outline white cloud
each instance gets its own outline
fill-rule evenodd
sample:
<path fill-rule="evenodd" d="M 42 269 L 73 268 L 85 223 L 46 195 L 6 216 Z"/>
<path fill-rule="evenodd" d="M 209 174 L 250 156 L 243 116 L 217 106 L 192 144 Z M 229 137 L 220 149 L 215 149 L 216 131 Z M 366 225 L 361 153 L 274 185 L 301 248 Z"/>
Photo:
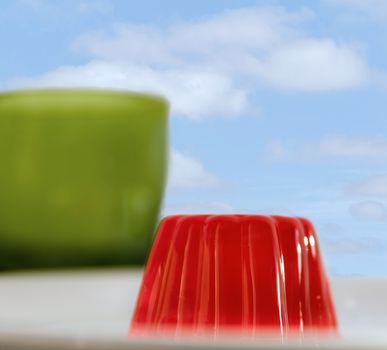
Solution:
<path fill-rule="evenodd" d="M 195 62 L 199 60 L 223 62 L 229 65 L 233 54 L 240 58 L 245 55 L 263 53 L 277 45 L 281 45 L 285 39 L 292 39 L 301 36 L 295 26 L 311 16 L 310 11 L 304 10 L 290 13 L 280 8 L 270 7 L 253 7 L 228 10 L 214 16 L 198 20 L 175 23 L 164 28 L 148 25 L 118 24 L 114 25 L 111 30 L 85 33 L 74 42 L 74 46 L 95 56 L 104 59 L 121 61 L 122 60 L 141 63 L 155 63 L 159 65 L 168 64 L 183 64 Z M 184 56 L 189 53 L 195 56 Z"/>
<path fill-rule="evenodd" d="M 346 191 L 347 194 L 354 195 L 368 196 L 379 197 L 387 197 L 387 174 L 382 174 L 384 175 L 372 176 L 351 185 Z"/>
<path fill-rule="evenodd" d="M 146 25 L 117 24 L 112 26 L 111 30 L 90 32 L 81 35 L 74 41 L 72 46 L 76 50 L 84 51 L 96 58 L 103 60 L 136 64 L 155 64 L 176 63 L 174 54 L 170 49 L 169 44 L 164 41 L 164 36 L 161 30 L 157 27 Z"/>
<path fill-rule="evenodd" d="M 387 221 L 387 210 L 383 203 L 375 201 L 363 201 L 350 206 L 349 210 L 352 216 L 359 219 L 363 220 L 378 221 Z"/>
<path fill-rule="evenodd" d="M 10 87 L 59 86 L 85 86 L 143 90 L 164 94 L 170 99 L 173 113 L 195 119 L 218 116 L 238 116 L 249 108 L 248 97 L 259 84 L 266 84 L 274 88 L 307 91 L 327 91 L 353 88 L 363 83 L 368 77 L 367 65 L 357 48 L 345 43 L 339 44 L 328 38 L 316 38 L 306 34 L 302 29 L 302 23 L 313 18 L 313 13 L 308 10 L 290 12 L 278 7 L 252 7 L 231 10 L 200 20 L 175 23 L 164 28 L 148 25 L 121 24 L 104 31 L 86 33 L 74 41 L 74 48 L 85 51 L 93 60 L 85 65 L 60 67 L 40 76 L 16 79 L 10 82 Z"/>
<path fill-rule="evenodd" d="M 262 63 L 259 70 L 260 75 L 270 84 L 279 88 L 291 90 L 317 91 L 338 90 L 345 89 L 360 85 L 366 80 L 369 73 L 367 67 L 361 57 L 353 48 L 343 45 L 339 45 L 330 39 L 309 39 L 295 41 L 287 45 L 283 45 L 269 54 Z"/>
<path fill-rule="evenodd" d="M 159 67 L 171 66 L 183 68 L 190 66 L 208 69 L 233 77 L 236 84 L 241 73 L 255 81 L 265 81 L 277 87 L 300 90 L 325 90 L 350 88 L 359 85 L 367 78 L 368 70 L 366 64 L 356 48 L 351 45 L 340 45 L 330 39 L 310 37 L 300 30 L 300 24 L 313 17 L 313 12 L 305 9 L 295 12 L 290 12 L 278 7 L 252 7 L 225 11 L 217 15 L 197 21 L 177 23 L 164 29 L 147 25 L 116 25 L 111 32 L 87 33 L 76 40 L 75 46 L 101 59 L 136 62 L 142 64 L 153 64 Z"/>
<path fill-rule="evenodd" d="M 172 150 L 170 160 L 169 182 L 168 185 L 172 188 L 210 188 L 219 186 L 221 184 L 221 180 L 215 175 L 207 171 L 201 163 L 197 160 L 176 150 Z"/>
<path fill-rule="evenodd" d="M 121 64 L 103 61 L 94 61 L 82 66 L 69 66 L 61 67 L 38 77 L 15 79 L 10 83 L 12 87 L 91 87 L 132 90 L 162 94 L 170 97 L 172 101 L 173 113 L 197 119 L 210 115 L 232 116 L 239 113 L 245 109 L 247 102 L 246 91 L 236 88 L 228 77 L 210 71 L 190 69 L 181 70 L 169 69 L 161 71 L 145 65 Z"/>
<path fill-rule="evenodd" d="M 279 140 L 274 140 L 268 144 L 267 149 L 268 155 L 274 159 L 283 160 L 299 160 L 304 161 L 339 158 L 344 159 L 357 159 L 387 161 L 387 139 L 380 137 L 369 138 L 351 137 L 343 135 L 326 136 L 317 142 L 296 146 L 286 145 Z"/>

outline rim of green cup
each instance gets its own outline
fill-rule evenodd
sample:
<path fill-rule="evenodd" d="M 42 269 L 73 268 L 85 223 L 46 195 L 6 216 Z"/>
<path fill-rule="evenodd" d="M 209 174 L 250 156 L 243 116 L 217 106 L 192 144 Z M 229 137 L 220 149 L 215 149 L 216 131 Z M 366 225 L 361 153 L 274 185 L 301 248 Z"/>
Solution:
<path fill-rule="evenodd" d="M 145 106 L 154 105 L 152 106 L 164 109 L 168 111 L 170 106 L 169 101 L 164 97 L 157 94 L 124 90 L 89 88 L 46 88 L 42 89 L 26 89 L 2 91 L 0 93 L 0 105 L 3 100 L 18 99 L 22 100 L 28 98 L 38 99 L 43 98 L 42 102 L 48 98 L 52 97 L 59 98 L 66 98 L 72 95 L 75 97 L 89 96 L 114 97 L 120 98 L 125 97 L 138 103 Z"/>

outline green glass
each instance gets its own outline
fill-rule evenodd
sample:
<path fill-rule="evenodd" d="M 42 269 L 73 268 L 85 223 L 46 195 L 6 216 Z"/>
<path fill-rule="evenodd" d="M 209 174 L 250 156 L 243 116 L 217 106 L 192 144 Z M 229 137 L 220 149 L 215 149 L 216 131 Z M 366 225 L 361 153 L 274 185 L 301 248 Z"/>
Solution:
<path fill-rule="evenodd" d="M 140 263 L 144 261 L 157 222 L 165 184 L 167 156 L 167 124 L 168 104 L 163 98 L 142 94 L 96 90 L 37 90 L 0 93 L 0 269 Z"/>

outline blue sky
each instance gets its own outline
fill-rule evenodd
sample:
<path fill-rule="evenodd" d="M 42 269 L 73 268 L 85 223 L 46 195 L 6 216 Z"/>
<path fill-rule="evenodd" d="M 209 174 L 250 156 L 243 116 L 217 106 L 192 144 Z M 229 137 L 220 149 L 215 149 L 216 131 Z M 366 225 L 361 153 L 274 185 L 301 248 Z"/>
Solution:
<path fill-rule="evenodd" d="M 231 213 L 236 212 L 297 215 L 309 217 L 317 228 L 329 272 L 334 275 L 387 275 L 387 59 L 387 2 L 382 0 L 260 1 L 111 1 L 105 0 L 75 1 L 14 0 L 0 2 L 0 90 L 45 86 L 87 86 L 149 91 L 167 95 L 172 107 L 170 120 L 171 164 L 164 213 L 187 212 Z"/>

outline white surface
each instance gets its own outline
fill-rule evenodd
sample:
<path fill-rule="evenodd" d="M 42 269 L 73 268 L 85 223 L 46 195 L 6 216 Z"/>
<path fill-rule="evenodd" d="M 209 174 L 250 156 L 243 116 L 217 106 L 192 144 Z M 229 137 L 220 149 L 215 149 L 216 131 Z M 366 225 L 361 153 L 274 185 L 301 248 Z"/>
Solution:
<path fill-rule="evenodd" d="M 108 349 L 160 348 L 173 346 L 167 341 L 151 341 L 138 343 L 127 340 L 127 332 L 142 275 L 140 270 L 86 270 L 71 272 L 19 273 L 0 273 L 0 349 L 26 349 L 27 343 L 29 349 L 68 349 L 73 348 Z M 340 333 L 343 338 L 340 344 L 341 348 L 362 348 L 369 344 L 378 345 L 387 348 L 387 279 L 343 279 L 332 279 L 332 286 L 340 327 Z M 174 346 L 195 348 L 212 347 L 240 348 L 242 344 L 230 342 L 222 344 L 202 341 L 196 344 L 174 343 Z M 243 343 L 247 347 L 258 347 L 257 343 Z M 337 348 L 337 344 L 331 347 L 328 343 L 327 348 Z"/>
<path fill-rule="evenodd" d="M 119 270 L 91 271 L 83 271 L 12 274 L 0 274 L 0 332 L 37 333 L 46 334 L 85 335 L 104 334 L 115 337 L 126 337 L 129 325 L 130 316 L 133 310 L 142 276 L 142 271 Z"/>

